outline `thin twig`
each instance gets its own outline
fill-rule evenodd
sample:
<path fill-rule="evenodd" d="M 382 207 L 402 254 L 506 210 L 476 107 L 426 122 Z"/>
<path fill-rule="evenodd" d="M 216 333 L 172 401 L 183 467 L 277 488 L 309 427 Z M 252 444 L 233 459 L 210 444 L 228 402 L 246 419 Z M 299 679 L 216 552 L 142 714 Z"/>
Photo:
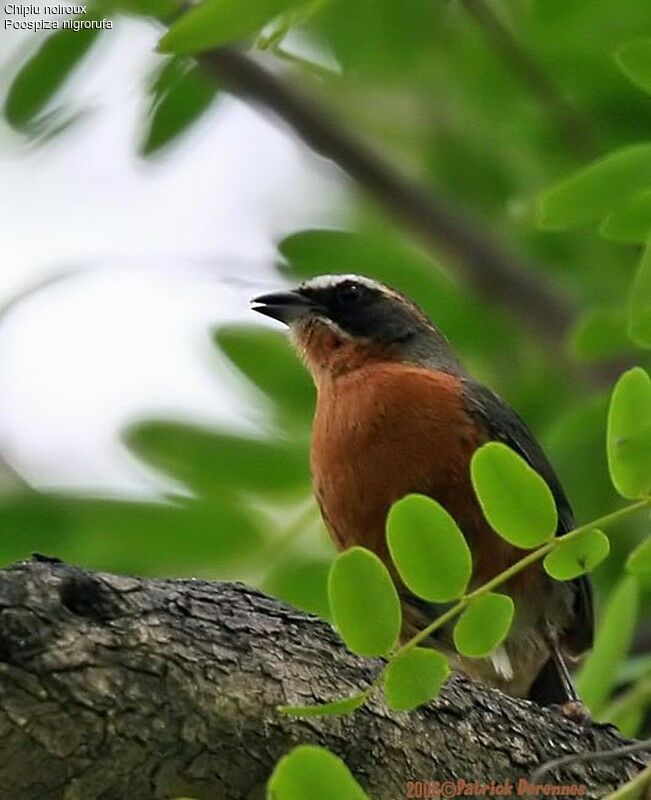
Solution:
<path fill-rule="evenodd" d="M 517 40 L 484 0 L 461 0 L 461 4 L 475 20 L 485 36 L 491 43 L 502 59 L 510 65 L 515 73 L 527 86 L 540 103 L 545 106 L 564 132 L 568 143 L 583 156 L 595 154 L 596 146 L 595 135 L 589 122 L 566 98 L 527 49 Z"/>
<path fill-rule="evenodd" d="M 644 751 L 651 753 L 651 739 L 643 741 L 617 748 L 586 753 L 576 753 L 546 762 L 532 774 L 529 782 L 533 784 L 540 782 L 543 776 L 552 770 L 563 767 L 571 763 L 596 760 L 610 760 L 622 757 L 622 756 Z"/>

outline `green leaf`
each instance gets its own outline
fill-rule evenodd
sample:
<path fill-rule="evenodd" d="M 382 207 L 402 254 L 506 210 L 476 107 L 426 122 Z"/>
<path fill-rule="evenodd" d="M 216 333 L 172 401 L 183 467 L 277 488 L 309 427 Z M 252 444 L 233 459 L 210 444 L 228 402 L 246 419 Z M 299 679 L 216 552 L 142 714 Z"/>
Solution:
<path fill-rule="evenodd" d="M 619 379 L 613 391 L 610 404 L 607 429 L 607 448 L 609 468 L 613 483 L 618 492 L 627 499 L 639 498 L 651 490 L 651 380 L 646 372 L 639 366 L 624 373 Z"/>
<path fill-rule="evenodd" d="M 264 581 L 262 588 L 265 592 L 281 599 L 307 612 L 316 614 L 325 619 L 330 620 L 330 612 L 327 589 L 328 575 L 331 564 L 331 559 L 317 558 L 307 555 L 290 558 L 286 557 L 281 559 Z"/>
<path fill-rule="evenodd" d="M 214 339 L 221 350 L 246 378 L 273 401 L 277 417 L 284 426 L 293 430 L 297 428 L 308 429 L 311 425 L 315 404 L 315 388 L 307 372 L 301 365 L 286 336 L 257 326 L 232 325 L 219 328 L 214 334 Z"/>
<path fill-rule="evenodd" d="M 648 537 L 637 546 L 629 555 L 626 561 L 626 570 L 632 574 L 639 575 L 651 575 L 651 537 Z"/>
<path fill-rule="evenodd" d="M 638 144 L 618 150 L 582 169 L 545 193 L 539 202 L 539 222 L 544 229 L 561 230 L 598 221 L 632 195 L 649 188 L 651 184 L 651 144 Z"/>
<path fill-rule="evenodd" d="M 604 220 L 600 228 L 600 232 L 604 238 L 617 242 L 635 244 L 643 244 L 647 242 L 651 233 L 651 191 L 647 190 L 631 196 L 625 203 L 612 211 Z"/>
<path fill-rule="evenodd" d="M 609 598 L 601 624 L 597 631 L 594 646 L 582 667 L 578 681 L 579 694 L 594 716 L 604 708 L 615 682 L 617 670 L 628 654 L 631 645 L 637 622 L 639 601 L 639 590 L 636 578 L 631 575 L 622 579 Z"/>
<path fill-rule="evenodd" d="M 258 32 L 269 22 L 278 15 L 301 4 L 305 0 L 206 0 L 188 11 L 174 23 L 159 42 L 158 49 L 164 52 L 195 53 L 241 40 Z"/>
<path fill-rule="evenodd" d="M 514 614 L 514 603 L 508 595 L 490 592 L 479 596 L 470 602 L 455 625 L 453 635 L 455 647 L 460 654 L 474 658 L 481 658 L 489 655 L 507 636 L 511 626 Z"/>
<path fill-rule="evenodd" d="M 597 308 L 590 310 L 580 317 L 572 332 L 570 345 L 574 355 L 589 362 L 602 360 L 613 357 L 631 350 L 631 344 L 627 331 L 627 314 L 623 308 Z"/>
<path fill-rule="evenodd" d="M 313 800 L 369 800 L 344 763 L 330 751 L 320 747 L 309 745 L 301 745 L 293 750 L 278 762 L 269 781 L 268 788 L 268 800 L 304 800 L 308 797 Z"/>
<path fill-rule="evenodd" d="M 214 501 L 208 504 L 184 501 L 183 505 L 76 497 L 62 494 L 28 493 L 3 498 L 0 502 L 0 563 L 10 563 L 27 557 L 34 551 L 57 556 L 67 561 L 106 571 L 134 573 L 150 576 L 217 576 L 226 565 L 243 564 L 257 556 L 264 544 L 257 518 L 244 509 L 225 500 Z"/>
<path fill-rule="evenodd" d="M 87 54 L 101 32 L 99 29 L 81 29 L 77 31 L 70 29 L 61 29 L 47 38 L 35 53 L 20 70 L 11 84 L 4 106 L 4 112 L 9 124 L 20 130 L 28 129 L 56 93 L 64 84 L 73 71 Z"/>
<path fill-rule="evenodd" d="M 497 533 L 513 545 L 523 548 L 534 548 L 553 537 L 557 527 L 557 510 L 551 491 L 541 476 L 536 472 L 516 453 L 504 444 L 497 442 L 489 442 L 476 450 L 471 461 L 471 477 L 474 489 L 487 520 Z"/>
<path fill-rule="evenodd" d="M 328 585 L 328 592 L 332 616 L 339 632 L 349 649 L 359 654 L 373 657 L 387 655 L 397 641 L 401 625 L 401 610 L 397 592 L 389 573 L 383 563 L 375 554 L 361 547 L 354 547 L 337 556 L 330 570 Z"/>
<path fill-rule="evenodd" d="M 210 106 L 217 93 L 217 85 L 197 66 L 176 57 L 163 64 L 158 71 L 152 89 L 152 93 L 149 122 L 141 148 L 142 154 L 146 156 L 152 155 L 171 143 L 192 126 Z"/>
<path fill-rule="evenodd" d="M 566 541 L 558 543 L 555 547 L 545 558 L 543 564 L 546 571 L 552 578 L 562 581 L 567 581 L 591 571 L 608 556 L 610 549 L 609 538 L 599 530 L 593 529 L 584 532 Z"/>
<path fill-rule="evenodd" d="M 616 62 L 631 81 L 644 91 L 651 93 L 651 36 L 627 42 L 618 49 L 615 55 Z"/>
<path fill-rule="evenodd" d="M 227 491 L 240 490 L 270 494 L 293 491 L 307 486 L 309 472 L 307 447 L 295 443 L 245 438 L 198 426 L 162 421 L 150 421 L 134 425 L 124 436 L 130 448 L 147 462 L 184 483 L 202 496 L 215 496 Z"/>
<path fill-rule="evenodd" d="M 628 333 L 632 340 L 642 347 L 651 348 L 651 238 L 642 255 L 638 269 L 632 285 L 630 297 Z"/>
<path fill-rule="evenodd" d="M 422 495 L 412 494 L 401 499 L 391 507 L 387 520 L 387 538 L 390 554 L 405 585 L 418 596 L 430 601 L 443 602 L 451 600 L 463 594 L 466 588 L 472 572 L 472 559 L 466 540 L 454 520 L 446 510 L 434 500 Z"/>
<path fill-rule="evenodd" d="M 342 715 L 351 713 L 358 708 L 365 702 L 369 695 L 369 691 L 367 690 L 351 697 L 324 703 L 305 706 L 282 706 L 278 707 L 278 711 L 288 716 L 305 717 L 323 716 Z"/>
<path fill-rule="evenodd" d="M 409 710 L 429 702 L 437 696 L 450 675 L 450 669 L 446 657 L 434 649 L 413 647 L 389 662 L 384 674 L 384 691 L 388 705 L 394 710 L 401 711 Z"/>

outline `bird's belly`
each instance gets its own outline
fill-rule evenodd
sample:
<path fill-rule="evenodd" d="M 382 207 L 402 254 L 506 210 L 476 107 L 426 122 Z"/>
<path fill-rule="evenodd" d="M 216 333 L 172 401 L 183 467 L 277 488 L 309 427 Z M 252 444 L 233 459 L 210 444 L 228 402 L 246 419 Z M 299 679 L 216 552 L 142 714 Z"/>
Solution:
<path fill-rule="evenodd" d="M 468 538 L 486 526 L 470 482 L 470 460 L 474 451 L 482 442 L 481 435 L 461 406 L 451 376 L 444 376 L 438 383 L 430 380 L 424 386 L 414 382 L 395 385 L 389 375 L 353 376 L 324 397 L 324 390 L 320 391 L 312 439 L 311 465 L 314 488 L 327 526 L 336 545 L 341 549 L 356 545 L 366 546 L 386 558 L 385 523 L 387 514 L 392 504 L 409 493 L 421 493 L 436 499 L 453 515 Z"/>
<path fill-rule="evenodd" d="M 461 497 L 466 488 L 460 470 L 455 470 L 450 463 L 437 458 L 435 453 L 427 453 L 427 458 L 423 458 L 416 444 L 401 440 L 392 447 L 390 457 L 379 441 L 358 442 L 354 450 L 343 459 L 337 459 L 338 467 L 326 465 L 313 466 L 314 488 L 327 525 L 336 544 L 341 550 L 356 544 L 368 547 L 382 556 L 386 555 L 385 526 L 387 514 L 393 503 L 410 493 L 422 493 L 434 498 L 447 508 L 455 505 L 454 496 Z"/>

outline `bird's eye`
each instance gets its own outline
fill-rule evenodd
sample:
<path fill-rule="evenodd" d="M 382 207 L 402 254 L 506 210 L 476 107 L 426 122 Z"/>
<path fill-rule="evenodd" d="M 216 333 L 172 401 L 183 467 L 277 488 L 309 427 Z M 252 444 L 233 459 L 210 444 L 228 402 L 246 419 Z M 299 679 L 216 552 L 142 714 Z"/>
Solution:
<path fill-rule="evenodd" d="M 337 289 L 337 299 L 343 304 L 348 305 L 352 305 L 358 302 L 362 298 L 363 290 L 359 284 L 352 282 L 347 282 L 340 285 Z"/>

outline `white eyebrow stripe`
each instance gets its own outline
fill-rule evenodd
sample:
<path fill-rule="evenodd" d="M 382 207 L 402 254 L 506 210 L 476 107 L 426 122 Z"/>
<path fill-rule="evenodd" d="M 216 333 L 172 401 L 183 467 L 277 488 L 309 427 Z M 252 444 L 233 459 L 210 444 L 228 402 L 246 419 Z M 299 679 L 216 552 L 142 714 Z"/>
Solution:
<path fill-rule="evenodd" d="M 353 274 L 327 274 L 320 275 L 303 282 L 300 286 L 316 290 L 323 289 L 332 288 L 346 281 L 353 281 L 385 293 L 387 292 L 387 288 L 382 284 L 364 276 Z"/>

